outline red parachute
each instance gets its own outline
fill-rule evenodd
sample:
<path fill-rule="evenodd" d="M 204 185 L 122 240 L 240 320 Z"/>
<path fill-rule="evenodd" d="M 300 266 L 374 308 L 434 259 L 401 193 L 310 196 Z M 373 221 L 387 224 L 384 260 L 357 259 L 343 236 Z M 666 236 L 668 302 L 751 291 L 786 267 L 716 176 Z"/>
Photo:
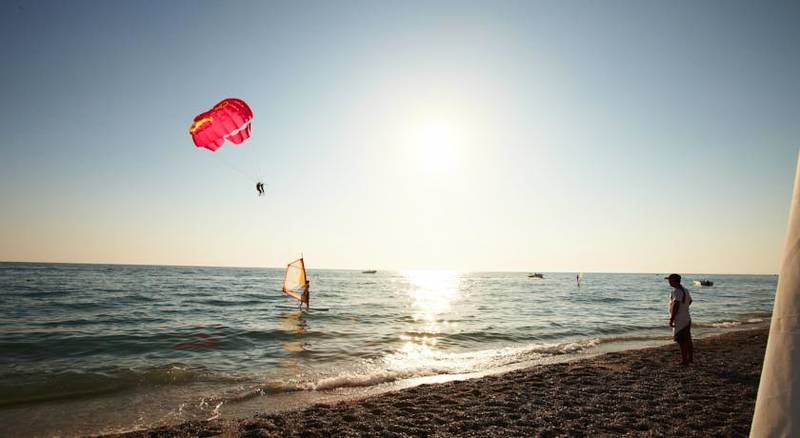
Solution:
<path fill-rule="evenodd" d="M 227 140 L 235 144 L 239 144 L 250 137 L 251 123 L 253 112 L 244 100 L 233 98 L 227 98 L 218 103 L 210 110 L 196 116 L 189 131 L 196 146 L 215 151 Z"/>

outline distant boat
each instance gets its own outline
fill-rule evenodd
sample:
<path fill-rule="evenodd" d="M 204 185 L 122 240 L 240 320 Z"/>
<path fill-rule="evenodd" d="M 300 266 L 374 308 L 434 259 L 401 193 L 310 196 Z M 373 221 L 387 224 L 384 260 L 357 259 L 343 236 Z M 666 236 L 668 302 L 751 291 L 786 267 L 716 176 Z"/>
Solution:
<path fill-rule="evenodd" d="M 536 278 L 543 279 L 544 277 L 542 273 L 535 273 L 527 275 L 529 276 L 527 277 L 531 278 Z"/>
<path fill-rule="evenodd" d="M 361 274 L 374 274 L 378 271 L 374 270 L 366 270 L 361 272 L 363 273 Z"/>
<path fill-rule="evenodd" d="M 704 280 L 697 280 L 693 281 L 693 284 L 696 286 L 701 286 L 710 287 L 714 285 L 714 282 L 710 280 L 702 279 Z"/>

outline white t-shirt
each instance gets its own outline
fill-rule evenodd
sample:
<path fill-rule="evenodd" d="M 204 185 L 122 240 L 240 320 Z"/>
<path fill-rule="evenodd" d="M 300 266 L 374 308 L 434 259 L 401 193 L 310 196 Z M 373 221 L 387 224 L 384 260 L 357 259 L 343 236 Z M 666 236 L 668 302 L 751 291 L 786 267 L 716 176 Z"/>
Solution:
<path fill-rule="evenodd" d="M 689 307 L 692 301 L 691 295 L 687 289 L 672 288 L 673 289 L 670 295 L 670 305 L 672 305 L 672 301 L 678 301 L 680 304 L 674 319 L 674 323 L 673 334 L 688 326 L 691 322 L 691 318 L 689 312 Z"/>

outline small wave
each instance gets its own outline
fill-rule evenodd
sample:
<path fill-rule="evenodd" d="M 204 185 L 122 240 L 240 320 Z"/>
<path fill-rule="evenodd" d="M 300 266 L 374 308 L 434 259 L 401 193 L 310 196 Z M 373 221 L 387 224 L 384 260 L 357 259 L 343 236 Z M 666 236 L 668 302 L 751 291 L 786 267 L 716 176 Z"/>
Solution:
<path fill-rule="evenodd" d="M 308 384 L 303 386 L 306 389 L 321 391 L 330 390 L 340 388 L 350 388 L 376 386 L 377 385 L 415 377 L 422 377 L 436 374 L 433 370 L 416 372 L 406 371 L 391 371 L 387 370 L 366 374 L 347 373 L 332 377 L 321 379 L 315 383 Z"/>
<path fill-rule="evenodd" d="M 119 368 L 103 372 L 85 372 L 69 371 L 58 373 L 44 373 L 16 375 L 12 378 L 6 377 L 0 384 L 0 406 L 81 398 L 116 392 L 135 387 L 148 386 L 183 385 L 195 383 L 241 383 L 245 378 L 210 371 L 203 368 L 193 367 L 183 364 L 175 363 L 156 367 L 137 370 Z"/>
<path fill-rule="evenodd" d="M 253 386 L 238 385 L 234 388 L 223 392 L 211 395 L 204 395 L 192 400 L 180 404 L 177 412 L 182 419 L 193 418 L 209 420 L 217 418 L 221 415 L 220 409 L 223 405 L 232 403 L 241 402 L 264 396 L 301 391 L 311 389 L 306 386 L 291 382 L 279 381 L 271 381 Z"/>
<path fill-rule="evenodd" d="M 369 387 L 408 379 L 440 375 L 467 374 L 511 367 L 531 365 L 544 358 L 558 356 L 583 354 L 592 351 L 601 344 L 620 342 L 664 341 L 670 338 L 667 336 L 619 336 L 592 338 L 559 343 L 544 344 L 456 353 L 449 353 L 426 348 L 422 345 L 418 349 L 386 355 L 382 360 L 372 361 L 364 369 L 357 371 L 350 371 L 295 384 L 284 383 L 284 390 L 304 390 L 327 391 L 342 388 Z"/>
<path fill-rule="evenodd" d="M 597 340 L 598 345 L 602 344 L 619 343 L 636 343 L 656 341 L 663 341 L 672 339 L 672 336 L 662 335 L 644 335 L 642 336 L 614 336 L 599 338 Z"/>
<path fill-rule="evenodd" d="M 577 353 L 594 347 L 601 343 L 601 339 L 588 339 L 590 340 L 559 344 L 548 348 L 540 350 L 541 353 L 554 354 L 564 354 Z"/>
<path fill-rule="evenodd" d="M 508 342 L 519 341 L 518 337 L 511 334 L 507 334 L 495 332 L 482 331 L 484 332 L 465 332 L 453 334 L 446 336 L 447 340 L 458 341 L 483 342 L 491 341 L 498 342 Z"/>
<path fill-rule="evenodd" d="M 704 321 L 700 322 L 692 321 L 692 325 L 695 327 L 710 328 L 733 328 L 745 325 L 756 325 L 769 322 L 770 315 L 766 314 L 759 314 L 757 315 L 748 315 L 744 316 L 739 319 L 725 319 L 717 321 L 708 322 Z"/>
<path fill-rule="evenodd" d="M 120 301 L 124 303 L 127 302 L 142 303 L 157 302 L 163 300 L 160 297 L 148 296 L 141 294 L 131 294 L 120 298 Z"/>
<path fill-rule="evenodd" d="M 702 322 L 698 322 L 692 321 L 692 327 L 715 328 L 731 328 L 738 327 L 744 325 L 760 324 L 766 321 L 765 319 L 761 318 L 749 318 L 743 321 L 726 321 Z"/>
<path fill-rule="evenodd" d="M 741 322 L 737 321 L 723 321 L 725 322 L 712 323 L 711 325 L 712 327 L 721 328 L 725 328 L 736 327 L 741 325 Z"/>
<path fill-rule="evenodd" d="M 75 302 L 63 302 L 58 304 L 61 310 L 76 310 L 82 312 L 88 312 L 89 310 L 102 309 L 112 308 L 115 306 L 111 303 L 101 302 L 77 301 Z"/>
<path fill-rule="evenodd" d="M 257 300 L 253 299 L 247 300 L 223 300 L 212 298 L 211 299 L 201 300 L 187 300 L 183 302 L 187 304 L 192 304 L 208 306 L 219 307 L 226 307 L 245 306 L 260 305 L 264 304 L 264 300 Z"/>
<path fill-rule="evenodd" d="M 610 303 L 615 303 L 627 301 L 626 299 L 618 297 L 598 297 L 590 300 L 593 302 Z"/>
<path fill-rule="evenodd" d="M 390 354 L 380 359 L 365 360 L 359 368 L 337 373 L 333 375 L 301 378 L 297 380 L 273 380 L 245 389 L 241 389 L 203 401 L 209 404 L 236 402 L 267 395 L 301 391 L 328 391 L 345 388 L 359 388 L 376 386 L 409 379 L 440 375 L 466 374 L 492 370 L 514 365 L 523 364 L 545 357 L 569 354 L 577 354 L 595 347 L 603 341 L 599 338 L 572 342 L 548 344 L 540 344 L 523 347 L 510 347 L 498 349 L 456 353 L 451 353 L 424 348 L 414 351 L 406 351 Z M 162 378 L 155 374 L 154 378 Z"/>
<path fill-rule="evenodd" d="M 80 318 L 67 318 L 47 320 L 42 320 L 37 324 L 44 327 L 54 326 L 52 327 L 77 327 L 89 325 L 89 326 L 111 324 L 134 324 L 141 325 L 153 323 L 161 323 L 168 322 L 167 319 L 142 316 L 136 316 L 132 314 L 129 316 L 117 316 L 109 314 L 99 314 L 92 319 Z"/>
<path fill-rule="evenodd" d="M 350 371 L 301 383 L 288 387 L 306 390 L 326 391 L 343 388 L 369 387 L 408 379 L 438 375 L 468 374 L 527 363 L 550 356 L 582 353 L 595 347 L 603 341 L 600 339 L 590 339 L 571 342 L 548 344 L 540 344 L 523 347 L 509 347 L 499 349 L 457 353 L 450 353 L 429 349 L 424 347 L 391 354 L 359 371 Z"/>
<path fill-rule="evenodd" d="M 186 384 L 199 382 L 212 383 L 233 383 L 242 381 L 243 378 L 222 373 L 212 371 L 202 367 L 195 367 L 180 363 L 175 363 L 141 370 L 124 370 L 117 373 L 115 377 L 126 382 L 134 383 L 138 385 L 165 385 Z"/>

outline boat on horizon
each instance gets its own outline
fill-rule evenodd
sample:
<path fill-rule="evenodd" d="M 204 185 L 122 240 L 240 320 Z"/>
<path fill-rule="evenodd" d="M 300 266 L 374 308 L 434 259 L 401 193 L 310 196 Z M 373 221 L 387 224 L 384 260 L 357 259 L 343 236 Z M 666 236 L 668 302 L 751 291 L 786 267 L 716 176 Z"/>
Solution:
<path fill-rule="evenodd" d="M 528 275 L 529 278 L 536 278 L 543 279 L 544 277 L 542 273 L 533 273 Z"/>
<path fill-rule="evenodd" d="M 710 287 L 714 285 L 714 282 L 710 280 L 704 279 L 700 280 L 694 280 L 693 283 L 695 286 L 699 286 Z"/>
<path fill-rule="evenodd" d="M 374 270 L 365 270 L 360 273 L 364 274 L 374 274 L 378 271 Z"/>

